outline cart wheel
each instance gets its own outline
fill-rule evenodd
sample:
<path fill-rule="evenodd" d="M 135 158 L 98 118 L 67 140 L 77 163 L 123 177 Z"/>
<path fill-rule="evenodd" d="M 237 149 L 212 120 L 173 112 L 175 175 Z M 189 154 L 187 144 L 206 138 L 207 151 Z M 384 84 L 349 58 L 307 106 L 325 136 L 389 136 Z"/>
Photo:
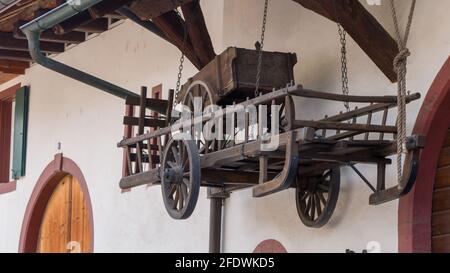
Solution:
<path fill-rule="evenodd" d="M 204 82 L 199 80 L 193 82 L 188 88 L 183 100 L 183 104 L 190 109 L 193 119 L 194 115 L 195 107 L 200 108 L 204 112 L 207 107 L 215 104 L 214 98 L 208 85 Z M 196 128 L 192 127 L 190 132 L 194 139 L 200 154 L 205 154 L 209 152 L 216 151 L 221 149 L 224 147 L 218 147 L 219 143 L 216 139 L 206 141 L 202 131 L 196 132 Z M 201 127 L 201 131 L 205 126 L 206 122 L 204 122 Z M 216 110 L 209 107 L 210 113 Z M 215 131 L 215 126 L 208 130 Z"/>
<path fill-rule="evenodd" d="M 319 228 L 325 225 L 331 217 L 335 209 L 338 198 L 340 185 L 340 168 L 338 167 L 325 171 L 322 175 L 313 176 L 302 179 L 297 178 L 296 199 L 297 210 L 301 220 L 307 227 Z"/>
<path fill-rule="evenodd" d="M 170 216 L 175 219 L 186 219 L 191 215 L 196 205 L 198 198 L 200 186 L 200 161 L 197 148 L 194 141 L 183 138 L 171 138 L 167 144 L 164 153 L 161 168 L 161 185 L 163 198 L 165 206 Z"/>

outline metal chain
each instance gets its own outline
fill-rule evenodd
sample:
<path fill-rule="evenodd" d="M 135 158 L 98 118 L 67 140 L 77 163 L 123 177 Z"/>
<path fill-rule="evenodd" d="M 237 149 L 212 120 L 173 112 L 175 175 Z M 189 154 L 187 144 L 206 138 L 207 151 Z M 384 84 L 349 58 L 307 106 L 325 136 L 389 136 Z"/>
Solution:
<path fill-rule="evenodd" d="M 267 18 L 268 8 L 268 0 L 265 0 L 264 8 L 263 21 L 261 33 L 260 42 L 257 42 L 256 45 L 258 52 L 258 57 L 257 70 L 255 88 L 255 96 L 256 98 L 259 94 L 259 89 L 261 76 L 263 51 L 265 35 Z"/>
<path fill-rule="evenodd" d="M 174 100 L 176 99 L 181 88 L 181 83 L 182 73 L 184 68 L 183 64 L 185 59 L 185 56 L 183 52 L 182 53 L 179 62 L 178 72 L 176 86 L 174 98 Z M 184 31 L 183 44 L 186 44 L 187 38 L 187 26 L 184 21 L 183 21 L 180 13 L 176 7 L 174 10 L 184 28 Z M 176 6 L 175 2 L 172 0 L 172 4 L 175 6 Z M 173 103 L 174 108 L 175 107 L 175 103 Z"/>
<path fill-rule="evenodd" d="M 348 79 L 347 58 L 347 44 L 346 37 L 347 33 L 346 32 L 343 28 L 339 22 L 338 25 L 338 32 L 340 37 L 341 49 L 341 75 L 342 91 L 343 95 L 344 95 L 348 96 L 349 94 Z M 347 112 L 351 111 L 350 110 L 350 106 L 348 101 L 344 101 L 344 108 L 345 106 Z"/>

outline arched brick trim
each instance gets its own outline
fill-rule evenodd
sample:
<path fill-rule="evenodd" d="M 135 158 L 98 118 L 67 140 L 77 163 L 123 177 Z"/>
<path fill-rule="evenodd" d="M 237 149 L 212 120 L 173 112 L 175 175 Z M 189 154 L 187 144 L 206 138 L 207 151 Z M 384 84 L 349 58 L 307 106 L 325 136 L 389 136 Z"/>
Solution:
<path fill-rule="evenodd" d="M 258 245 L 253 252 L 254 253 L 287 253 L 287 251 L 283 245 L 278 241 L 273 239 L 267 239 L 269 240 L 265 240 L 259 244 Z"/>
<path fill-rule="evenodd" d="M 37 246 L 40 226 L 45 210 L 47 204 L 55 188 L 64 176 L 69 174 L 75 177 L 79 183 L 84 195 L 90 219 L 90 230 L 92 238 L 91 242 L 90 251 L 91 253 L 93 250 L 94 238 L 92 207 L 86 181 L 80 169 L 75 162 L 70 159 L 65 157 L 61 154 L 56 154 L 54 160 L 48 164 L 40 176 L 34 188 L 30 199 L 27 206 L 21 230 L 19 246 L 19 252 L 24 253 L 35 252 Z"/>
<path fill-rule="evenodd" d="M 426 146 L 423 150 L 420 157 L 420 164 L 418 176 L 415 186 L 409 194 L 400 200 L 399 205 L 398 220 L 399 252 L 431 252 L 431 221 L 433 192 L 436 173 L 436 168 L 440 152 L 450 125 L 450 57 L 446 62 L 434 81 L 426 96 L 415 125 L 413 132 L 415 134 L 421 134 L 426 136 Z"/>

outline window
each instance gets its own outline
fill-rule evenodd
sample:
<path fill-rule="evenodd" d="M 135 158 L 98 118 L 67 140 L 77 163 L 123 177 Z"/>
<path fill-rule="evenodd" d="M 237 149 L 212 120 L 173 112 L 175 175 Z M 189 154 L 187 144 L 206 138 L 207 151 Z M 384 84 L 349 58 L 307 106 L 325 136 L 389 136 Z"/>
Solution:
<path fill-rule="evenodd" d="M 21 88 L 19 84 L 0 92 L 0 194 L 15 189 L 14 181 L 25 175 L 26 149 L 28 114 L 29 90 L 26 86 Z"/>

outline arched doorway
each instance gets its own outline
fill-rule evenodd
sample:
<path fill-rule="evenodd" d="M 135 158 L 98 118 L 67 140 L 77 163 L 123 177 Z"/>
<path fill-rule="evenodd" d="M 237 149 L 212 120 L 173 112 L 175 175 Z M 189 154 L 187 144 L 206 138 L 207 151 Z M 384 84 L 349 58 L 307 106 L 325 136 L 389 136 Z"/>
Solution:
<path fill-rule="evenodd" d="M 34 189 L 26 210 L 21 233 L 19 248 L 19 252 L 93 252 L 93 225 L 92 208 L 86 182 L 81 171 L 75 163 L 71 160 L 62 156 L 62 154 L 56 154 L 54 160 L 48 164 L 39 178 Z"/>
<path fill-rule="evenodd" d="M 448 247 L 444 249 L 438 246 L 450 243 L 450 218 L 438 217 L 450 209 L 450 192 L 447 188 L 450 184 L 449 177 L 445 178 L 443 170 L 450 163 L 442 156 L 450 150 L 446 146 L 446 140 L 449 134 L 450 122 L 450 57 L 441 69 L 427 94 L 414 127 L 413 134 L 420 134 L 426 136 L 426 145 L 421 153 L 418 177 L 415 185 L 410 194 L 400 199 L 399 206 L 398 220 L 399 252 L 417 252 L 450 251 Z M 446 181 L 437 181 L 442 179 Z"/>

